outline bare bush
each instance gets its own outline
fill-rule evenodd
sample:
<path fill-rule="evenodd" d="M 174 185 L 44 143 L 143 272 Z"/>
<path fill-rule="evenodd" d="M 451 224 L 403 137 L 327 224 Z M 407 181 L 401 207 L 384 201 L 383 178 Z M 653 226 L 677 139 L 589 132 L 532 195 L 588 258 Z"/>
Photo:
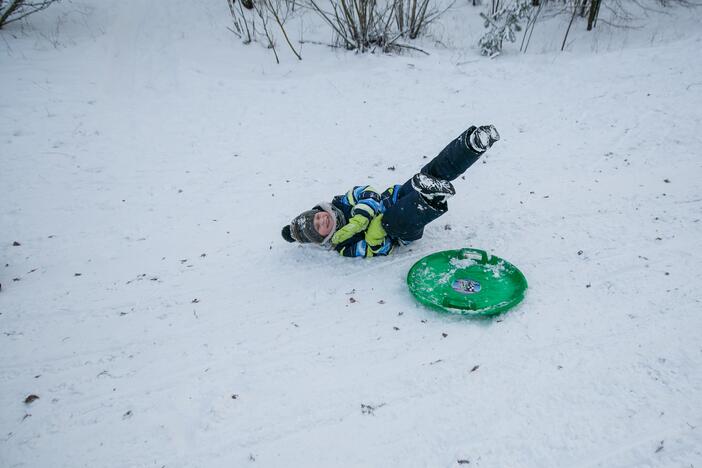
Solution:
<path fill-rule="evenodd" d="M 234 27 L 229 29 L 240 38 L 246 44 L 253 42 L 261 42 L 273 51 L 277 63 L 281 62 L 278 54 L 276 36 L 271 27 L 278 27 L 290 49 L 298 60 L 302 60 L 300 53 L 295 49 L 290 40 L 285 27 L 285 23 L 289 16 L 293 12 L 295 5 L 294 1 L 287 0 L 235 0 L 227 0 Z"/>
<path fill-rule="evenodd" d="M 309 0 L 313 10 L 319 14 L 332 29 L 339 44 L 348 49 L 364 52 L 375 46 L 379 46 L 384 49 L 392 43 L 391 32 L 391 24 L 394 8 L 394 3 L 391 8 L 385 7 L 381 9 L 376 0 L 329 0 L 330 11 L 324 10 L 316 0 Z"/>
<path fill-rule="evenodd" d="M 522 23 L 526 21 L 526 28 L 521 42 L 520 51 L 526 52 L 537 20 L 563 15 L 567 15 L 568 23 L 562 41 L 561 50 L 565 49 L 570 31 L 578 21 L 584 21 L 587 32 L 596 28 L 601 11 L 606 9 L 608 20 L 600 20 L 611 27 L 631 28 L 631 22 L 637 18 L 630 11 L 634 8 L 662 12 L 644 5 L 641 0 L 491 0 L 486 5 L 488 9 L 487 13 L 479 13 L 485 20 L 485 26 L 489 30 L 479 39 L 481 54 L 493 57 L 499 54 L 505 41 L 515 42 L 515 32 L 522 30 Z M 702 0 L 657 0 L 657 4 L 662 7 L 683 6 L 687 7 L 702 6 Z"/>
<path fill-rule="evenodd" d="M 530 13 L 531 6 L 526 0 L 522 0 L 507 6 L 499 6 L 499 1 L 495 0 L 491 6 L 490 13 L 486 14 L 481 12 L 480 15 L 485 21 L 484 26 L 489 29 L 479 40 L 478 44 L 482 55 L 494 57 L 501 53 L 504 41 L 516 42 L 516 33 L 522 30 L 521 22 L 528 21 Z M 495 12 L 492 11 L 497 4 L 498 8 Z"/>
<path fill-rule="evenodd" d="M 17 21 L 29 15 L 42 10 L 48 7 L 59 0 L 39 0 L 35 1 L 27 0 L 0 0 L 0 30 L 7 24 Z"/>
<path fill-rule="evenodd" d="M 378 48 L 385 52 L 395 51 L 404 48 L 421 50 L 398 41 L 402 38 L 415 39 L 425 33 L 427 28 L 442 12 L 432 6 L 435 0 L 330 0 L 322 6 L 319 0 L 308 0 L 310 6 L 331 28 L 334 34 L 336 44 L 350 50 L 364 52 Z"/>
<path fill-rule="evenodd" d="M 398 30 L 404 33 L 406 31 L 407 36 L 411 39 L 415 39 L 424 31 L 426 24 L 431 22 L 436 11 L 428 11 L 429 0 L 395 0 L 395 18 Z"/>

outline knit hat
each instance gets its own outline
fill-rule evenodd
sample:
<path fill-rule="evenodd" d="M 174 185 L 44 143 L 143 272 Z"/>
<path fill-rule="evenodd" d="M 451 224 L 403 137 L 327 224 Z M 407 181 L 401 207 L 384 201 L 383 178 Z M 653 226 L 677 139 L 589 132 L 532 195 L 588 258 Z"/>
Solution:
<path fill-rule="evenodd" d="M 302 243 L 310 243 L 321 244 L 325 238 L 317 232 L 314 226 L 314 216 L 322 210 L 318 209 L 316 208 L 304 212 L 293 219 L 287 229 L 284 226 L 282 234 L 284 238 L 290 242 L 295 241 Z M 289 237 L 285 235 L 289 233 Z"/>

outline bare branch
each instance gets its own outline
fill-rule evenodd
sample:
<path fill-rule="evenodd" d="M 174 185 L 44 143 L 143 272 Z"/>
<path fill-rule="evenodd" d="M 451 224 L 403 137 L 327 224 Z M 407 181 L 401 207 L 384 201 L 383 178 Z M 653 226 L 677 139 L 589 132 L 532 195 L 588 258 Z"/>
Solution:
<path fill-rule="evenodd" d="M 25 0 L 10 0 L 10 2 L 6 7 L 2 8 L 2 2 L 0 2 L 0 29 L 5 25 L 22 19 L 29 15 L 47 8 L 58 0 L 49 0 L 33 1 L 33 2 Z"/>

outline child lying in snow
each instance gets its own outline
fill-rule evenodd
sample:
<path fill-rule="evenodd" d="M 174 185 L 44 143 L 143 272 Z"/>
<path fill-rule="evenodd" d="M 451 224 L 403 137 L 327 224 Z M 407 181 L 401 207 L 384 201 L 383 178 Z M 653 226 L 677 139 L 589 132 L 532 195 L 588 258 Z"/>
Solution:
<path fill-rule="evenodd" d="M 451 182 L 462 174 L 489 148 L 500 138 L 495 126 L 487 125 L 478 127 L 472 126 L 449 144 L 416 175 L 402 185 L 395 185 L 380 193 L 370 186 L 355 186 L 344 195 L 335 196 L 330 204 L 323 202 L 295 217 L 290 224 L 283 227 L 282 236 L 289 242 L 311 243 L 334 249 L 346 257 L 369 257 L 389 254 L 396 245 L 404 245 L 422 237 L 425 226 L 445 213 L 448 209 L 446 200 L 456 192 Z"/>

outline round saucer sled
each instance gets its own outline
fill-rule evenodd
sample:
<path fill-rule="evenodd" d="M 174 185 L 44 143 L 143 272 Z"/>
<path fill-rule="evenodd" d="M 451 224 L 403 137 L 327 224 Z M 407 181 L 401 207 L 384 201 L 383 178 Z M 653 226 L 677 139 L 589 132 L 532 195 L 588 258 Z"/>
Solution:
<path fill-rule="evenodd" d="M 455 314 L 474 316 L 491 316 L 499 314 L 517 305 L 523 298 L 527 288 L 527 282 L 520 270 L 505 260 L 478 249 L 466 248 L 462 249 L 442 251 L 426 256 L 414 264 L 408 273 L 407 282 L 411 292 L 419 302 L 431 307 Z"/>

